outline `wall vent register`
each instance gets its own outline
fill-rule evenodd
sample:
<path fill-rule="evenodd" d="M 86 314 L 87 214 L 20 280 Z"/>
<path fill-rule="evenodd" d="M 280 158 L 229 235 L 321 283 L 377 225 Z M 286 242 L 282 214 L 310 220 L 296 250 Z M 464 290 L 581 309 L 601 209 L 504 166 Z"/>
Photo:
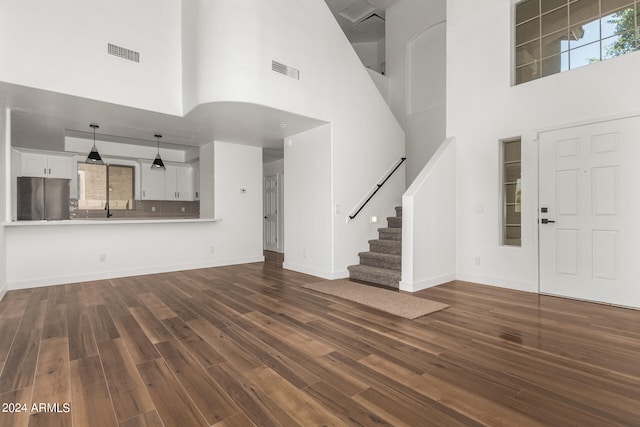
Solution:
<path fill-rule="evenodd" d="M 108 54 L 112 55 L 131 61 L 138 63 L 140 62 L 140 53 L 120 46 L 114 44 L 108 43 Z"/>
<path fill-rule="evenodd" d="M 281 63 L 276 61 L 272 61 L 272 70 L 276 72 L 298 80 L 300 79 L 300 71 L 297 69 Z"/>

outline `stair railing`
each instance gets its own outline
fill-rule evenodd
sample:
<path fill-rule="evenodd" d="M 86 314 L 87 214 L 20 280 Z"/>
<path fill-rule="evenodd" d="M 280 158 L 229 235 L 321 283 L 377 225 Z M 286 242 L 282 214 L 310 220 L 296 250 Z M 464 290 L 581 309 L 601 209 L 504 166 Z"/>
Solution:
<path fill-rule="evenodd" d="M 407 157 L 401 157 L 395 166 L 386 176 L 381 182 L 377 184 L 372 191 L 369 196 L 359 207 L 354 214 L 348 216 L 349 220 L 353 220 L 361 211 L 382 187 L 387 181 L 405 161 Z"/>

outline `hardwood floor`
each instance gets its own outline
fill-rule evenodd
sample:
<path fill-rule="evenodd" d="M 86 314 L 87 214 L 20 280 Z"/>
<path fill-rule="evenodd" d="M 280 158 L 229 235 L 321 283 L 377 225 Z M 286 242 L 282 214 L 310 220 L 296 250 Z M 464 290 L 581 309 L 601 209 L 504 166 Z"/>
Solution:
<path fill-rule="evenodd" d="M 433 426 L 592 426 L 640 426 L 640 312 L 454 281 L 416 294 L 451 305 L 449 309 L 414 320 L 405 320 L 299 286 L 319 279 L 258 264 L 243 265 L 8 292 L 0 306 L 0 426 L 68 426 L 292 426 L 296 425 Z M 31 411 L 34 403 L 42 411 Z"/>

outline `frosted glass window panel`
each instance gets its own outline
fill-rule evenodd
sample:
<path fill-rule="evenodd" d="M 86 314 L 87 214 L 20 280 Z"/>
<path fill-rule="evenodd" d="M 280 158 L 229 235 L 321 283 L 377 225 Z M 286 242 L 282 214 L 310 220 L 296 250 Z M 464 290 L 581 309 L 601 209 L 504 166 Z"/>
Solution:
<path fill-rule="evenodd" d="M 530 21 L 524 23 L 516 27 L 516 45 L 518 46 L 531 41 L 539 38 L 540 32 L 540 20 L 541 19 L 537 18 Z"/>
<path fill-rule="evenodd" d="M 506 224 L 507 226 L 512 225 L 520 225 L 521 223 L 521 213 L 519 207 L 516 206 L 518 205 L 507 205 L 506 208 Z"/>
<path fill-rule="evenodd" d="M 569 43 L 569 47 L 573 49 L 598 41 L 600 38 L 600 19 L 596 19 L 596 20 L 578 25 L 571 28 L 570 31 L 571 37 Z"/>
<path fill-rule="evenodd" d="M 543 14 L 558 8 L 562 6 L 566 6 L 568 4 L 568 0 L 541 0 L 541 11 Z"/>
<path fill-rule="evenodd" d="M 521 246 L 521 197 L 521 139 L 515 139 L 513 140 L 503 140 L 501 143 L 502 157 L 502 184 L 503 192 L 502 241 L 502 245 Z"/>
<path fill-rule="evenodd" d="M 542 35 L 544 36 L 560 30 L 564 29 L 568 27 L 568 7 L 564 7 L 548 13 L 542 16 L 542 21 L 541 25 L 542 29 Z"/>
<path fill-rule="evenodd" d="M 505 227 L 505 244 L 515 245 L 520 246 L 521 232 L 521 226 L 517 225 L 509 225 Z"/>
<path fill-rule="evenodd" d="M 519 162 L 517 163 L 505 163 L 505 184 L 510 183 L 516 183 L 519 178 L 520 178 L 521 174 L 521 167 Z"/>
<path fill-rule="evenodd" d="M 539 39 L 534 41 L 526 44 L 516 48 L 516 65 L 519 66 L 531 63 L 535 61 L 540 59 L 540 43 Z"/>
<path fill-rule="evenodd" d="M 596 62 L 600 61 L 600 42 L 596 42 L 570 51 L 570 68 L 573 69 L 581 67 Z"/>
<path fill-rule="evenodd" d="M 547 36 L 542 39 L 542 58 L 544 58 L 555 55 L 556 55 L 569 49 L 568 32 L 565 30 L 558 32 Z"/>
<path fill-rule="evenodd" d="M 516 24 L 520 24 L 533 18 L 539 16 L 540 12 L 538 0 L 527 0 L 520 3 L 516 5 Z"/>
<path fill-rule="evenodd" d="M 570 8 L 569 13 L 570 17 L 569 21 L 571 26 L 573 26 L 586 21 L 591 21 L 600 16 L 600 9 L 599 0 L 577 0 L 570 4 Z"/>
<path fill-rule="evenodd" d="M 504 142 L 504 161 L 506 162 L 521 161 L 521 145 L 519 140 L 515 141 L 510 141 Z"/>

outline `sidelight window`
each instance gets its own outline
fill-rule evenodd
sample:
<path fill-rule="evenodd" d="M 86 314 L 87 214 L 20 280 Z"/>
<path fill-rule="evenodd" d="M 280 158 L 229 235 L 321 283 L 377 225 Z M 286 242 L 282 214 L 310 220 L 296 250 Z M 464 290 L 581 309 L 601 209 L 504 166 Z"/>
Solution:
<path fill-rule="evenodd" d="M 502 157 L 502 190 L 503 194 L 502 199 L 503 211 L 502 244 L 510 246 L 521 246 L 521 230 L 522 226 L 521 221 L 522 204 L 521 195 L 521 139 L 515 139 L 505 140 L 501 142 Z"/>

